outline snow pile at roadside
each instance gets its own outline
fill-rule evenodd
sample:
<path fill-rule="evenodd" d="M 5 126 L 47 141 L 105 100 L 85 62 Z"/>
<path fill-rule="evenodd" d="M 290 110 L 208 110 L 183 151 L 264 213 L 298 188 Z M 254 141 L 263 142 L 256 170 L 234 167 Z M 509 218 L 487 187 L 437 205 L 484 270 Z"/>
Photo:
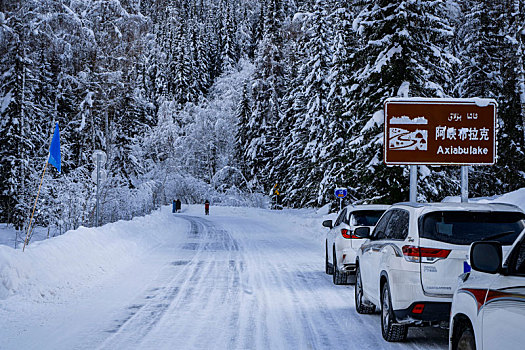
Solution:
<path fill-rule="evenodd" d="M 142 254 L 162 244 L 163 239 L 161 234 L 167 232 L 171 233 L 175 230 L 184 232 L 187 227 L 176 227 L 171 216 L 165 213 L 170 207 L 165 207 L 147 216 L 135 218 L 129 221 L 121 221 L 105 225 L 98 228 L 86 228 L 82 227 L 55 238 L 43 241 L 31 243 L 24 252 L 5 246 L 0 245 L 0 300 L 15 295 L 33 299 L 60 298 L 61 293 L 65 290 L 74 292 L 83 286 L 91 284 L 105 277 L 117 272 Z"/>
<path fill-rule="evenodd" d="M 487 198 L 486 197 L 480 198 L 469 198 L 469 201 L 480 203 L 507 203 L 516 205 L 525 211 L 525 188 L 521 188 L 521 189 L 498 196 Z M 460 202 L 460 196 L 454 196 L 452 197 L 446 197 L 442 202 Z"/>

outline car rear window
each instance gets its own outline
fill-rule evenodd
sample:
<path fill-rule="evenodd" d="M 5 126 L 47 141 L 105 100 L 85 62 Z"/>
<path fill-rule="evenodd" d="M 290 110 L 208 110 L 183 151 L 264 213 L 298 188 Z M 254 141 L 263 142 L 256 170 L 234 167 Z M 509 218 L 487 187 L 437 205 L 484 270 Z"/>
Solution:
<path fill-rule="evenodd" d="M 511 245 L 520 233 L 525 227 L 525 216 L 523 213 L 509 212 L 477 212 L 455 211 L 439 211 L 429 213 L 425 215 L 420 219 L 419 224 L 420 237 L 458 245 L 468 245 L 475 241 L 484 240 L 498 241 L 504 245 Z"/>
<path fill-rule="evenodd" d="M 350 225 L 357 226 L 375 226 L 381 216 L 385 210 L 363 210 L 359 211 L 353 211 L 350 216 Z"/>

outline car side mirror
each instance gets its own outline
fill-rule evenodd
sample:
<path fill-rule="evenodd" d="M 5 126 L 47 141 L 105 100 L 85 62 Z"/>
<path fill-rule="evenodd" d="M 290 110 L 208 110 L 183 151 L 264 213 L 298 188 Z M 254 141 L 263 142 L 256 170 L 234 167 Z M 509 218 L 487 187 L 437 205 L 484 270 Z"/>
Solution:
<path fill-rule="evenodd" d="M 473 242 L 470 248 L 470 262 L 472 269 L 482 272 L 487 273 L 494 274 L 500 271 L 502 266 L 502 247 L 501 243 L 497 242 Z"/>
<path fill-rule="evenodd" d="M 371 237 L 370 236 L 370 228 L 368 227 L 359 227 L 355 229 L 353 234 L 358 237 L 362 239 Z"/>
<path fill-rule="evenodd" d="M 333 227 L 332 224 L 332 220 L 325 220 L 324 222 L 323 220 L 322 226 L 327 227 L 331 229 Z"/>

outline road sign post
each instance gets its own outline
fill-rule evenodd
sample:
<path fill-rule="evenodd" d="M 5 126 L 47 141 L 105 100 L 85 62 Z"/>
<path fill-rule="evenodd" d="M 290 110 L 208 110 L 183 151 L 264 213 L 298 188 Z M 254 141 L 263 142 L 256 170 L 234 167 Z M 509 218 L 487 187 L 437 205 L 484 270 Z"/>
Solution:
<path fill-rule="evenodd" d="M 334 192 L 335 195 L 338 199 L 339 197 L 340 210 L 342 210 L 342 204 L 343 198 L 345 198 L 347 194 L 347 189 L 345 188 L 336 188 Z"/>
<path fill-rule="evenodd" d="M 417 170 L 417 165 L 410 165 L 410 184 L 409 197 L 409 201 L 414 203 L 417 202 L 417 174 L 418 168 Z"/>
<path fill-rule="evenodd" d="M 417 201 L 417 165 L 462 165 L 462 182 L 461 191 L 462 201 L 467 201 L 468 195 L 468 165 L 493 165 L 496 160 L 496 118 L 497 104 L 495 100 L 475 98 L 471 99 L 438 99 L 416 98 L 393 98 L 385 100 L 384 109 L 385 118 L 384 145 L 384 162 L 388 165 L 411 165 L 410 176 L 411 182 L 410 201 Z"/>
<path fill-rule="evenodd" d="M 96 184 L 96 214 L 95 223 L 98 228 L 99 225 L 99 194 L 100 182 L 106 180 L 106 174 L 105 170 L 100 168 L 106 163 L 107 157 L 106 153 L 102 151 L 98 150 L 93 153 L 92 158 L 95 163 L 96 167 L 92 175 L 92 179 Z"/>
<path fill-rule="evenodd" d="M 462 166 L 461 169 L 461 202 L 468 202 L 468 166 Z"/>

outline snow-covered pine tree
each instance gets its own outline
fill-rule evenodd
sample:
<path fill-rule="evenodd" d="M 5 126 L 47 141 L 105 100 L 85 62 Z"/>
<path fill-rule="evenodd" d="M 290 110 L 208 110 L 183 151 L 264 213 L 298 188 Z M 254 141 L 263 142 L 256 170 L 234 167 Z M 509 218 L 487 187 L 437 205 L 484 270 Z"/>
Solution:
<path fill-rule="evenodd" d="M 265 11 L 264 1 L 261 1 L 261 4 L 259 4 L 258 11 L 254 11 L 254 17 L 251 23 L 250 30 L 251 28 L 251 33 L 248 52 L 248 57 L 253 60 L 255 56 L 258 46 L 262 39 L 264 30 L 264 9 Z"/>
<path fill-rule="evenodd" d="M 295 133 L 294 127 L 296 119 L 304 115 L 306 106 L 302 89 L 302 85 L 306 75 L 306 68 L 303 64 L 305 60 L 305 45 L 307 45 L 307 38 L 304 32 L 304 18 L 300 16 L 287 25 L 285 33 L 286 53 L 285 69 L 286 91 L 282 101 L 280 119 L 276 125 L 281 135 L 281 145 L 274 161 L 274 168 L 271 169 L 270 174 L 279 184 L 283 205 L 294 206 L 298 204 L 293 201 L 301 193 L 301 188 L 292 187 L 301 181 L 300 174 L 295 170 L 304 167 L 306 160 L 302 156 L 302 149 L 293 148 L 293 145 L 297 142 L 297 138 L 303 136 Z"/>
<path fill-rule="evenodd" d="M 246 165 L 243 161 L 243 157 L 244 149 L 248 146 L 246 137 L 249 120 L 252 114 L 250 100 L 250 93 L 249 89 L 248 82 L 244 82 L 243 87 L 241 98 L 238 106 L 236 112 L 237 123 L 236 138 L 235 148 L 236 158 L 240 163 L 238 167 L 244 174 L 247 170 Z"/>
<path fill-rule="evenodd" d="M 40 151 L 44 141 L 43 130 L 45 123 L 43 108 L 49 108 L 48 99 L 44 96 L 43 102 L 38 100 L 39 94 L 43 93 L 41 83 L 38 79 L 39 73 L 43 68 L 44 62 L 39 62 L 42 56 L 36 39 L 41 34 L 35 24 L 39 7 L 39 3 L 32 1 L 24 1 L 7 8 L 7 19 L 2 12 L 1 36 L 5 39 L 0 41 L 1 51 L 5 53 L 0 60 L 0 138 L 2 146 L 0 150 L 0 174 L 3 180 L 0 185 L 0 194 L 3 200 L 0 206 L 0 216 L 18 230 L 22 230 L 27 223 L 29 209 L 35 193 L 36 182 L 45 162 L 43 156 Z M 42 74 L 48 77 L 48 71 Z"/>
<path fill-rule="evenodd" d="M 389 202 L 406 200 L 408 196 L 408 182 L 407 169 L 400 167 L 388 167 L 383 164 L 382 136 L 383 114 L 383 103 L 386 98 L 400 96 L 443 97 L 448 95 L 444 84 L 447 80 L 447 70 L 451 57 L 444 49 L 447 38 L 453 33 L 444 15 L 444 1 L 407 1 L 403 0 L 385 1 L 381 0 L 369 3 L 361 12 L 353 23 L 360 36 L 360 47 L 355 56 L 351 103 L 348 107 L 351 139 L 350 146 L 346 151 L 347 159 L 356 159 L 345 168 L 352 170 L 344 183 L 351 184 L 355 197 L 364 201 Z M 437 178 L 427 177 L 420 182 L 420 192 L 422 199 L 433 200 L 441 193 L 448 193 L 454 185 L 447 177 L 436 174 Z"/>
<path fill-rule="evenodd" d="M 301 151 L 301 161 L 294 164 L 294 173 L 297 181 L 289 184 L 290 188 L 302 189 L 297 193 L 297 197 L 289 197 L 290 201 L 302 206 L 317 204 L 319 185 L 322 179 L 324 171 L 321 164 L 324 159 L 324 152 L 323 135 L 330 124 L 326 110 L 326 101 L 329 91 L 329 86 L 327 81 L 329 65 L 329 39 L 326 2 L 318 0 L 313 6 L 311 12 L 306 18 L 304 24 L 304 31 L 306 35 L 306 43 L 303 47 L 305 51 L 305 60 L 301 69 L 306 74 L 299 90 L 305 102 L 305 114 L 296 116 L 293 131 L 295 137 L 290 147 Z"/>
<path fill-rule="evenodd" d="M 236 31 L 236 37 L 235 41 L 237 41 L 239 58 L 247 58 L 249 57 L 253 59 L 253 51 L 251 47 L 252 35 L 253 8 L 249 6 L 244 6 L 238 22 L 238 25 Z"/>
<path fill-rule="evenodd" d="M 222 50 L 222 40 L 221 36 L 222 20 L 219 16 L 223 12 L 217 12 L 218 10 L 217 6 L 211 6 L 211 4 L 207 12 L 205 35 L 204 39 L 205 41 L 209 67 L 209 72 L 210 82 L 212 82 L 221 74 L 222 64 L 222 58 L 221 54 Z"/>
<path fill-rule="evenodd" d="M 226 6 L 224 23 L 221 34 L 222 38 L 222 59 L 221 57 L 222 65 L 222 72 L 228 72 L 232 71 L 235 67 L 239 58 L 238 55 L 238 46 L 236 40 L 236 35 L 237 29 L 235 26 L 235 12 L 232 4 Z"/>
<path fill-rule="evenodd" d="M 523 5 L 510 0 L 496 2 L 484 0 L 473 0 L 465 3 L 463 9 L 465 16 L 464 32 L 463 63 L 458 85 L 459 94 L 463 97 L 480 97 L 495 98 L 498 103 L 498 161 L 494 167 L 474 167 L 471 173 L 470 190 L 473 196 L 482 196 L 514 190 L 525 185 L 525 155 L 522 120 L 523 116 L 519 72 L 523 70 L 523 53 L 520 42 L 524 15 Z"/>
<path fill-rule="evenodd" d="M 191 86 L 191 90 L 193 94 L 190 101 L 197 102 L 200 96 L 206 93 L 211 84 L 210 79 L 210 72 L 208 58 L 205 47 L 205 42 L 202 36 L 203 29 L 196 23 L 193 21 L 189 28 L 190 32 L 190 43 L 189 41 L 190 48 L 192 73 Z"/>
<path fill-rule="evenodd" d="M 348 141 L 347 128 L 348 123 L 344 115 L 346 106 L 350 104 L 350 80 L 351 64 L 357 43 L 355 33 L 352 29 L 352 19 L 353 15 L 350 3 L 333 1 L 330 10 L 330 16 L 334 30 L 334 36 L 331 50 L 332 54 L 327 80 L 329 87 L 327 98 L 326 113 L 329 123 L 323 131 L 322 138 L 323 148 L 321 152 L 320 168 L 324 171 L 317 196 L 317 201 L 320 205 L 334 200 L 333 188 L 343 186 L 343 179 L 339 170 L 351 160 L 343 156 Z"/>
<path fill-rule="evenodd" d="M 282 29 L 282 24 L 284 16 L 282 10 L 282 4 L 280 0 L 269 0 L 265 13 L 264 34 L 257 51 L 257 55 L 255 63 L 256 67 L 253 79 L 252 96 L 253 101 L 252 116 L 249 122 L 246 137 L 248 145 L 244 152 L 244 160 L 250 170 L 249 178 L 256 184 L 261 184 L 267 187 L 272 186 L 275 179 L 268 178 L 269 170 L 273 168 L 273 160 L 278 151 L 280 140 L 276 124 L 280 117 L 280 105 L 284 90 L 284 71 Z"/>
<path fill-rule="evenodd" d="M 188 52 L 187 38 L 185 33 L 186 27 L 183 18 L 177 17 L 173 19 L 175 21 L 176 31 L 174 34 L 174 40 L 170 55 L 171 61 L 167 63 L 169 67 L 168 84 L 168 89 L 170 96 L 179 103 L 181 109 L 185 103 L 188 102 L 193 94 L 189 91 L 191 84 L 191 69 L 191 61 Z"/>

